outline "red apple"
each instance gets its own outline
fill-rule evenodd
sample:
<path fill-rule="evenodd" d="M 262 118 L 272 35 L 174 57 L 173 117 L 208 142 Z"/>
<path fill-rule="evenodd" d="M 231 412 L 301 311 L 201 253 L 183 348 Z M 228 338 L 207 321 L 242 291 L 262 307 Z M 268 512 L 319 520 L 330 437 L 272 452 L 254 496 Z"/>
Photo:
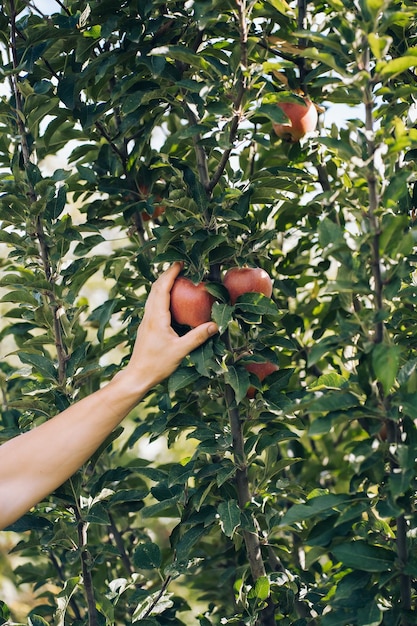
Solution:
<path fill-rule="evenodd" d="M 205 282 L 201 282 L 197 284 L 184 277 L 180 276 L 175 281 L 171 291 L 171 299 L 170 306 L 171 314 L 175 322 L 179 324 L 194 327 L 211 320 L 211 312 L 212 306 L 216 298 L 207 291 Z"/>
<path fill-rule="evenodd" d="M 147 211 L 143 211 L 141 214 L 142 218 L 144 221 L 148 221 L 153 220 L 161 216 L 165 211 L 165 206 L 160 204 L 156 206 L 151 216 Z M 160 196 L 155 199 L 160 200 Z"/>
<path fill-rule="evenodd" d="M 247 371 L 256 375 L 261 383 L 268 375 L 279 369 L 275 363 L 268 361 L 263 362 L 254 362 L 246 363 L 244 366 Z M 250 386 L 247 391 L 246 396 L 250 399 L 254 398 L 256 391 L 255 387 Z"/>
<path fill-rule="evenodd" d="M 165 211 L 165 206 L 161 204 L 157 204 L 154 208 L 153 214 L 150 214 L 146 211 L 142 211 L 141 214 L 143 221 L 149 221 L 157 218 L 161 216 Z M 145 199 L 149 197 L 149 188 L 145 185 L 139 185 L 139 191 L 142 198 Z M 160 195 L 156 195 L 155 198 L 156 201 L 159 202 L 163 199 Z"/>
<path fill-rule="evenodd" d="M 261 293 L 268 297 L 271 297 L 273 285 L 270 277 L 266 271 L 258 267 L 254 268 L 246 267 L 236 267 L 228 270 L 223 279 L 223 283 L 229 293 L 231 303 L 234 304 L 239 296 L 245 293 Z"/>
<path fill-rule="evenodd" d="M 318 117 L 317 107 L 307 98 L 304 98 L 305 104 L 293 102 L 282 102 L 277 104 L 288 118 L 288 123 L 273 123 L 273 129 L 277 136 L 286 141 L 294 143 L 300 140 L 306 133 L 314 131 L 317 125 Z"/>

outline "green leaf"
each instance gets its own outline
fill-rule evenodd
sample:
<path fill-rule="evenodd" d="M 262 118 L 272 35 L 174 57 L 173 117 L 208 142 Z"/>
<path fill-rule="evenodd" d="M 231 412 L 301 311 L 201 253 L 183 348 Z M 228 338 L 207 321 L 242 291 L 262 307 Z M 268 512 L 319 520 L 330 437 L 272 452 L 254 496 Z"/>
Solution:
<path fill-rule="evenodd" d="M 381 59 L 385 57 L 392 42 L 392 38 L 387 36 L 382 36 L 376 33 L 369 33 L 368 37 L 368 41 L 372 52 L 376 59 Z"/>
<path fill-rule="evenodd" d="M 276 304 L 269 298 L 259 293 L 245 293 L 237 298 L 235 307 L 246 313 L 253 313 L 259 315 L 267 315 L 273 317 L 278 318 L 279 312 Z"/>
<path fill-rule="evenodd" d="M 97 337 L 101 344 L 103 343 L 105 330 L 108 325 L 117 303 L 117 299 L 109 299 L 101 305 L 94 309 L 90 315 L 88 321 L 98 323 L 98 328 Z"/>
<path fill-rule="evenodd" d="M 178 46 L 172 45 L 170 46 L 164 46 L 152 49 L 148 54 L 150 55 L 161 56 L 165 58 L 170 58 L 181 62 L 203 71 L 211 73 L 213 72 L 218 73 L 215 65 L 210 63 L 201 55 L 197 54 L 185 46 Z"/>
<path fill-rule="evenodd" d="M 417 57 L 415 56 L 409 55 L 394 59 L 393 59 L 384 63 L 380 62 L 377 66 L 377 70 L 381 79 L 391 79 L 395 76 L 417 66 Z M 380 64 L 382 66 L 380 69 Z"/>
<path fill-rule="evenodd" d="M 215 321 L 219 328 L 219 332 L 222 333 L 225 331 L 229 323 L 232 321 L 233 307 L 229 305 L 219 302 L 215 302 L 212 307 L 212 319 Z"/>
<path fill-rule="evenodd" d="M 85 520 L 90 523 L 93 523 L 105 525 L 109 525 L 110 521 L 107 509 L 101 502 L 97 502 L 99 503 L 94 504 L 85 516 Z"/>
<path fill-rule="evenodd" d="M 328 218 L 324 218 L 318 225 L 318 229 L 320 245 L 324 248 L 328 247 L 332 248 L 336 246 L 345 245 L 343 231 L 340 226 Z"/>
<path fill-rule="evenodd" d="M 0 600 L 0 624 L 4 624 L 7 622 L 10 617 L 10 612 L 9 607 L 3 602 L 5 601 Z"/>
<path fill-rule="evenodd" d="M 157 625 L 160 621 L 154 622 L 150 619 L 144 619 L 154 615 L 160 615 L 173 606 L 173 602 L 171 599 L 172 593 L 168 593 L 163 590 L 161 591 L 157 591 L 147 596 L 145 600 L 141 600 L 134 610 L 132 618 L 132 623 L 139 621 L 142 626 L 153 626 L 155 622 Z"/>
<path fill-rule="evenodd" d="M 401 347 L 396 345 L 388 345 L 384 343 L 376 344 L 372 351 L 372 364 L 376 377 L 382 384 L 385 394 L 389 393 L 396 379 L 400 365 Z"/>
<path fill-rule="evenodd" d="M 349 610 L 340 609 L 335 611 L 331 611 L 323 616 L 321 623 L 322 626 L 346 626 L 354 623 L 355 616 L 353 611 Z"/>
<path fill-rule="evenodd" d="M 199 372 L 193 367 L 183 367 L 178 369 L 169 377 L 168 386 L 169 392 L 173 393 L 183 388 L 191 385 L 200 378 Z"/>
<path fill-rule="evenodd" d="M 26 304 L 30 305 L 33 307 L 38 307 L 40 303 L 33 294 L 29 290 L 25 289 L 19 289 L 6 292 L 0 299 L 1 302 L 8 302 Z"/>
<path fill-rule="evenodd" d="M 350 392 L 346 391 L 327 390 L 322 392 L 317 392 L 317 397 L 313 400 L 308 402 L 309 411 L 313 413 L 320 412 L 330 412 L 344 410 L 358 406 L 360 404 L 357 396 Z"/>
<path fill-rule="evenodd" d="M 378 606 L 376 601 L 369 603 L 363 608 L 358 608 L 357 617 L 358 621 L 357 622 L 358 626 L 378 626 L 382 623 L 383 615 L 382 611 Z"/>
<path fill-rule="evenodd" d="M 256 597 L 261 600 L 265 600 L 269 597 L 270 591 L 270 584 L 269 580 L 267 576 L 260 576 L 256 581 L 254 590 L 255 588 Z"/>
<path fill-rule="evenodd" d="M 150 569 L 159 568 L 161 565 L 161 560 L 162 560 L 160 548 L 157 544 L 150 542 L 145 542 L 138 545 L 135 549 L 133 556 L 133 562 L 136 568 L 141 569 Z"/>
<path fill-rule="evenodd" d="M 222 530 L 226 536 L 232 538 L 239 527 L 241 523 L 241 511 L 236 501 L 234 500 L 228 500 L 228 501 L 220 503 L 217 510 L 219 515 L 220 523 Z"/>
<path fill-rule="evenodd" d="M 285 513 L 280 522 L 280 526 L 292 525 L 292 524 L 301 522 L 312 517 L 319 516 L 324 513 L 328 513 L 341 505 L 346 505 L 350 503 L 351 499 L 349 496 L 341 494 L 327 494 L 329 495 L 318 496 L 309 500 L 304 504 L 295 504 Z"/>
<path fill-rule="evenodd" d="M 146 506 L 141 510 L 141 515 L 143 518 L 164 517 L 178 517 L 178 497 L 174 496 L 176 497 L 169 498 L 160 502 Z"/>
<path fill-rule="evenodd" d="M 282 15 L 289 16 L 294 16 L 294 12 L 293 11 L 286 1 L 287 0 L 267 0 L 267 3 L 274 7 L 274 9 L 281 13 Z"/>
<path fill-rule="evenodd" d="M 175 546 L 176 552 L 176 557 L 179 562 L 185 561 L 187 559 L 192 548 L 198 540 L 208 532 L 206 528 L 203 524 L 201 524 L 192 527 L 186 531 L 180 540 Z"/>
<path fill-rule="evenodd" d="M 50 379 L 56 381 L 56 369 L 51 359 L 38 354 L 32 353 L 19 352 L 18 354 L 19 358 L 23 363 L 31 365 L 38 373 L 42 374 L 45 378 Z"/>
<path fill-rule="evenodd" d="M 194 463 L 188 463 L 185 465 L 179 464 L 175 464 L 171 467 L 169 472 L 168 483 L 169 487 L 179 484 L 183 484 L 187 482 L 190 476 L 193 475 L 194 469 Z"/>
<path fill-rule="evenodd" d="M 392 571 L 394 567 L 395 553 L 379 546 L 369 544 L 362 540 L 354 540 L 347 543 L 341 544 L 333 549 L 334 556 L 346 567 L 369 572 L 379 572 Z"/>
<path fill-rule="evenodd" d="M 250 382 L 249 373 L 243 368 L 238 369 L 232 366 L 228 366 L 228 368 L 224 375 L 225 381 L 233 390 L 235 394 L 235 400 L 238 405 L 246 395 Z"/>

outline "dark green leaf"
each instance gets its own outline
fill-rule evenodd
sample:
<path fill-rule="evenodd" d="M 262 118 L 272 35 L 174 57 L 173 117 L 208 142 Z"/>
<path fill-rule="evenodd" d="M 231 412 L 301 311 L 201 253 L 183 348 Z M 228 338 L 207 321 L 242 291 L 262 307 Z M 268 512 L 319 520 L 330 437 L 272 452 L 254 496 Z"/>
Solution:
<path fill-rule="evenodd" d="M 218 510 L 219 517 L 222 530 L 226 536 L 232 538 L 239 527 L 241 522 L 241 511 L 236 501 L 234 500 L 230 500 L 225 502 L 220 503 L 217 510 Z"/>
<path fill-rule="evenodd" d="M 159 568 L 161 565 L 161 552 L 159 547 L 156 543 L 146 542 L 138 545 L 135 549 L 133 556 L 133 562 L 136 568 L 141 569 L 150 569 Z"/>
<path fill-rule="evenodd" d="M 341 544 L 333 549 L 333 553 L 338 560 L 342 562 L 345 567 L 350 567 L 354 569 L 370 572 L 379 572 L 392 571 L 394 567 L 395 554 L 387 549 L 379 546 L 369 544 L 362 540 L 356 540 L 345 544 Z"/>

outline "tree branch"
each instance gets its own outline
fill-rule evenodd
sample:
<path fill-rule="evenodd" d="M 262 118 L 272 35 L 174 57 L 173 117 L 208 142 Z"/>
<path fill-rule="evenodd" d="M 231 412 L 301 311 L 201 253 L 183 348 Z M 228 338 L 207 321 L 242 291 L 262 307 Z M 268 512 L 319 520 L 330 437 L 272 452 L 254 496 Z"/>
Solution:
<path fill-rule="evenodd" d="M 35 234 L 38 244 L 40 257 L 46 279 L 51 287 L 50 292 L 47 293 L 48 302 L 52 312 L 54 337 L 58 363 L 58 382 L 62 385 L 65 380 L 67 355 L 64 346 L 61 324 L 59 320 L 59 305 L 56 303 L 54 293 L 55 279 L 49 256 L 49 251 L 41 217 L 42 216 L 38 215 L 35 222 Z M 24 169 L 28 173 L 31 163 L 29 146 L 27 136 L 27 131 L 24 122 L 22 95 L 18 85 L 18 74 L 17 76 L 18 65 L 17 46 L 16 39 L 18 31 L 16 23 L 17 13 L 14 0 L 10 0 L 10 6 L 11 20 L 10 37 L 12 60 L 14 72 L 10 77 L 11 87 L 15 98 L 16 108 L 16 122 L 18 129 Z M 38 196 L 33 186 L 28 177 L 28 197 L 30 204 L 34 204 L 38 200 Z"/>
<path fill-rule="evenodd" d="M 379 249 L 380 239 L 380 226 L 377 214 L 379 207 L 379 194 L 377 174 L 375 163 L 375 157 L 376 147 L 374 137 L 373 111 L 374 103 L 372 90 L 373 82 L 370 69 L 370 46 L 366 44 L 363 59 L 363 66 L 369 77 L 364 90 L 365 122 L 368 157 L 368 165 L 367 174 L 369 205 L 368 212 L 368 218 L 373 233 L 372 246 L 372 270 L 374 282 L 374 295 L 375 301 L 374 306 L 377 314 L 383 311 L 383 283 L 381 269 L 381 261 Z M 401 571 L 406 566 L 408 557 L 407 542 L 407 525 L 404 514 L 397 516 L 396 541 L 398 558 L 401 565 Z M 400 587 L 401 609 L 405 612 L 410 612 L 412 603 L 411 580 L 410 576 L 400 572 Z M 384 323 L 381 319 L 376 322 L 374 342 L 379 343 L 383 342 L 384 328 Z M 388 429 L 388 440 L 391 441 L 397 437 L 394 429 Z M 379 388 L 383 404 L 387 410 L 387 400 L 384 396 L 381 384 Z M 405 616 L 402 622 L 402 626 L 412 626 Z M 396 463 L 391 462 L 391 472 L 395 467 Z"/>
<path fill-rule="evenodd" d="M 80 550 L 81 565 L 85 594 L 87 602 L 88 620 L 88 626 L 99 626 L 98 617 L 94 593 L 94 586 L 90 566 L 90 560 L 91 556 L 87 547 L 87 524 L 82 517 L 78 503 L 74 507 L 74 511 L 77 523 L 78 546 Z"/>
<path fill-rule="evenodd" d="M 240 48 L 241 52 L 239 80 L 237 94 L 233 103 L 234 113 L 230 124 L 229 139 L 229 147 L 223 153 L 216 169 L 208 185 L 208 190 L 210 194 L 219 181 L 229 160 L 236 138 L 239 125 L 243 117 L 242 104 L 247 88 L 247 78 L 246 74 L 248 67 L 248 37 L 246 0 L 236 0 L 236 4 L 238 8 L 240 39 Z"/>
<path fill-rule="evenodd" d="M 298 10 L 297 17 L 297 26 L 299 30 L 304 30 L 306 27 L 306 23 L 307 0 L 298 0 L 297 5 Z M 301 56 L 296 58 L 296 63 L 299 69 L 300 77 L 300 87 L 305 95 L 307 95 L 307 88 L 305 79 L 307 74 L 306 63 L 305 57 Z M 300 48 L 304 48 L 306 45 L 305 39 L 300 37 L 299 42 Z"/>
<path fill-rule="evenodd" d="M 374 101 L 372 91 L 372 80 L 370 70 L 370 56 L 369 47 L 367 47 L 364 53 L 364 68 L 370 76 L 364 90 L 365 122 L 368 159 L 367 177 L 369 206 L 368 211 L 368 218 L 373 233 L 372 248 L 372 271 L 374 282 L 374 290 L 375 308 L 377 313 L 383 310 L 383 282 L 381 272 L 381 261 L 379 251 L 380 227 L 377 215 L 377 211 L 379 207 L 379 198 L 377 177 L 377 173 L 375 165 L 375 148 L 373 114 Z M 378 343 L 382 342 L 384 329 L 383 321 L 380 320 L 376 322 L 374 342 Z"/>
<path fill-rule="evenodd" d="M 247 468 L 247 462 L 244 447 L 244 439 L 241 419 L 239 411 L 235 405 L 235 398 L 233 390 L 229 385 L 225 385 L 225 398 L 228 409 L 229 419 L 232 436 L 232 445 L 234 460 L 237 467 L 235 480 L 239 507 L 244 510 L 250 502 L 251 498 Z M 252 532 L 244 529 L 242 532 L 246 548 L 246 551 L 251 572 L 254 582 L 260 578 L 266 576 L 266 572 L 261 549 L 261 541 L 257 532 Z M 267 607 L 261 611 L 260 621 L 258 622 L 260 626 L 275 626 L 275 608 L 270 597 L 267 600 Z M 252 517 L 255 528 L 257 525 L 257 520 L 253 515 Z"/>
<path fill-rule="evenodd" d="M 407 534 L 407 523 L 404 515 L 400 515 L 397 519 L 397 531 L 396 538 L 397 552 L 400 565 L 401 568 L 405 567 L 408 559 Z M 403 611 L 410 612 L 411 610 L 411 599 L 412 593 L 410 576 L 402 573 L 400 575 L 400 588 L 401 606 Z M 403 617 L 402 626 L 412 626 L 410 621 L 405 617 Z"/>
<path fill-rule="evenodd" d="M 119 552 L 121 559 L 126 571 L 129 576 L 133 573 L 134 569 L 131 563 L 128 555 L 125 549 L 125 546 L 120 532 L 118 529 L 114 518 L 110 512 L 107 512 L 110 520 L 109 533 L 111 539 L 113 539 L 116 546 Z"/>

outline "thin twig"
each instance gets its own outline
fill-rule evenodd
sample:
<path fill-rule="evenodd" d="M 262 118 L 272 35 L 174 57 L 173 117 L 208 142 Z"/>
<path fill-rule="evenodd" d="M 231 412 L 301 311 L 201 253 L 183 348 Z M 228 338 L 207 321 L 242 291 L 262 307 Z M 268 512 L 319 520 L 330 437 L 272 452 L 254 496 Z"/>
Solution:
<path fill-rule="evenodd" d="M 235 0 L 238 8 L 241 53 L 239 82 L 236 97 L 233 103 L 234 113 L 230 124 L 229 137 L 228 141 L 229 146 L 223 153 L 216 169 L 209 183 L 208 188 L 209 193 L 211 193 L 219 181 L 228 162 L 233 149 L 240 123 L 244 116 L 242 108 L 243 100 L 247 90 L 248 49 L 248 34 L 246 8 L 246 0 Z"/>
<path fill-rule="evenodd" d="M 51 562 L 53 566 L 56 570 L 59 577 L 62 583 L 66 582 L 65 576 L 61 566 L 53 551 L 49 550 L 48 554 Z M 75 619 L 81 621 L 82 617 L 81 613 L 77 604 L 73 596 L 71 596 L 69 600 L 69 605 L 72 609 Z"/>
<path fill-rule="evenodd" d="M 120 555 L 121 559 L 126 571 L 129 576 L 133 573 L 134 569 L 127 553 L 125 547 L 120 531 L 118 529 L 114 518 L 110 512 L 108 512 L 109 520 L 110 518 L 109 533 L 110 537 L 113 538 Z"/>
<path fill-rule="evenodd" d="M 172 579 L 172 577 L 171 576 L 167 576 L 163 583 L 163 584 L 160 591 L 156 597 L 143 616 L 142 619 L 146 619 L 157 605 L 159 601 L 163 596 L 166 590 Z"/>

